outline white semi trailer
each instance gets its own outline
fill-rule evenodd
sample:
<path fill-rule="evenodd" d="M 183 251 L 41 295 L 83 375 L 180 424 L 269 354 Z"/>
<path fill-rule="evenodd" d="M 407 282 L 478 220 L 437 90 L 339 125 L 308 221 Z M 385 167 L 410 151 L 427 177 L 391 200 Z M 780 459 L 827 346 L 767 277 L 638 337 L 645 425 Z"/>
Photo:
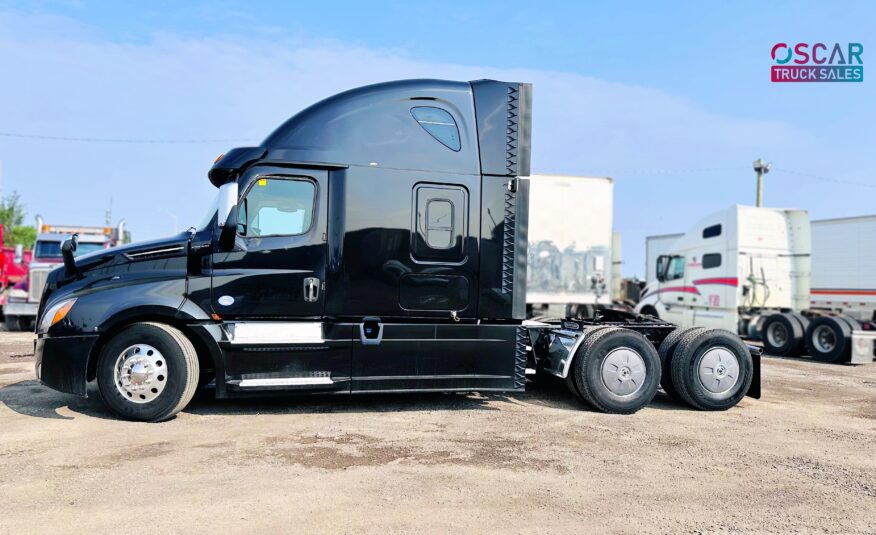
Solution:
<path fill-rule="evenodd" d="M 650 280 L 635 311 L 660 317 L 684 326 L 708 326 L 734 330 L 749 337 L 762 339 L 768 352 L 783 355 L 799 355 L 805 352 L 821 361 L 864 363 L 874 360 L 876 285 L 873 258 L 876 247 L 876 216 L 810 222 L 806 211 L 735 206 L 702 219 L 691 231 L 673 240 L 667 251 L 655 256 L 648 254 L 646 261 L 654 267 L 655 278 Z"/>
<path fill-rule="evenodd" d="M 612 305 L 613 256 L 612 249 L 613 179 L 606 177 L 591 177 L 535 174 L 530 177 L 530 209 L 528 236 L 527 302 L 530 316 L 591 317 L 597 307 Z"/>

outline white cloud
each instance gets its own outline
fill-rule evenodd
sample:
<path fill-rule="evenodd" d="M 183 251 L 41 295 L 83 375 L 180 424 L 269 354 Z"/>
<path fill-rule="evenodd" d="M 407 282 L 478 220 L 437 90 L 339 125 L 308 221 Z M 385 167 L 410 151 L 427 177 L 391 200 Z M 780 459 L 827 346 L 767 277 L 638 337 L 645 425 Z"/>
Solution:
<path fill-rule="evenodd" d="M 732 203 L 753 201 L 754 180 L 748 164 L 758 156 L 811 164 L 797 168 L 827 167 L 833 159 L 846 159 L 838 147 L 812 133 L 782 122 L 723 115 L 659 90 L 614 83 L 570 73 L 525 69 L 514 70 L 418 61 L 396 52 L 264 32 L 254 38 L 233 35 L 196 39 L 161 33 L 141 44 L 105 41 L 87 27 L 56 16 L 0 14 L 0 131 L 80 137 L 174 139 L 201 138 L 253 138 L 256 142 L 296 111 L 339 90 L 390 79 L 427 77 L 469 80 L 488 77 L 535 83 L 533 170 L 575 174 L 613 175 L 617 180 L 615 225 L 625 239 L 626 274 L 643 273 L 644 235 L 682 229 L 706 213 Z M 169 233 L 173 221 L 162 209 L 177 215 L 182 226 L 198 219 L 212 192 L 204 176 L 216 154 L 230 148 L 227 144 L 181 145 L 142 145 L 45 142 L 0 138 L 0 157 L 5 164 L 4 190 L 18 189 L 31 211 L 57 223 L 103 224 L 103 211 L 112 196 L 115 217 L 126 217 L 136 238 L 145 239 Z M 849 206 L 847 195 L 825 193 L 823 184 L 807 182 L 782 191 L 782 204 L 810 207 L 816 203 L 841 210 Z M 770 175 L 767 200 L 792 179 Z M 718 170 L 706 172 L 653 173 L 648 170 L 692 170 Z"/>

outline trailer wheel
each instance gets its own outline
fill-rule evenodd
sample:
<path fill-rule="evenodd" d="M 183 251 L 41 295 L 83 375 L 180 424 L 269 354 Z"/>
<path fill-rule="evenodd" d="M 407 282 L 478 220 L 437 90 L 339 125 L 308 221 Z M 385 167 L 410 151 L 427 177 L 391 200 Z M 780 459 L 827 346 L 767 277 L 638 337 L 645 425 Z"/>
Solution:
<path fill-rule="evenodd" d="M 688 338 L 705 329 L 705 327 L 693 327 L 686 329 L 679 328 L 673 331 L 666 337 L 660 345 L 658 351 L 662 371 L 660 384 L 666 394 L 673 399 L 679 399 L 678 394 L 672 382 L 672 356 L 679 344 L 683 339 Z"/>
<path fill-rule="evenodd" d="M 783 313 L 776 313 L 767 317 L 763 324 L 762 337 L 764 347 L 769 354 L 784 356 L 795 356 L 801 353 L 804 336 L 804 328 L 801 321 L 791 314 Z"/>
<path fill-rule="evenodd" d="M 684 337 L 672 356 L 672 381 L 679 396 L 687 403 L 695 409 L 717 411 L 726 410 L 736 405 L 746 394 L 751 384 L 753 376 L 753 362 L 748 349 L 737 335 L 722 329 L 706 329 Z"/>
<path fill-rule="evenodd" d="M 605 413 L 628 414 L 638 411 L 652 400 L 656 393 L 660 377 L 660 361 L 656 349 L 642 334 L 631 330 L 614 327 L 609 327 L 593 333 L 582 343 L 573 363 L 575 383 L 581 395 L 591 406 Z"/>
<path fill-rule="evenodd" d="M 178 330 L 168 325 L 151 323 L 138 323 L 126 328 L 111 338 L 101 352 L 97 366 L 97 379 L 100 392 L 104 401 L 113 412 L 126 419 L 156 422 L 170 418 L 187 405 L 192 398 L 198 385 L 199 373 L 198 357 L 190 340 Z"/>
<path fill-rule="evenodd" d="M 810 356 L 819 361 L 832 363 L 846 361 L 851 355 L 851 325 L 841 317 L 831 316 L 823 316 L 814 319 L 810 324 L 806 332 L 806 347 Z"/>

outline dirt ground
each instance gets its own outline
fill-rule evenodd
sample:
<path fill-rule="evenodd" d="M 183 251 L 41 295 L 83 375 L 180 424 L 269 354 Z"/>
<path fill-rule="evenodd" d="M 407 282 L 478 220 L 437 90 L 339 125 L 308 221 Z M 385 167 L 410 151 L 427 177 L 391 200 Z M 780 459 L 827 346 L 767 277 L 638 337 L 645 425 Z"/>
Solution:
<path fill-rule="evenodd" d="M 88 399 L 59 394 L 34 380 L 31 334 L 0 333 L 0 533 L 65 532 L 425 532 L 573 532 L 612 533 L 789 532 L 876 533 L 876 366 L 853 367 L 765 357 L 762 400 L 749 399 L 725 413 L 698 413 L 659 397 L 651 406 L 632 416 L 603 415 L 586 409 L 557 385 L 533 385 L 521 395 L 421 395 L 218 401 L 201 396 L 172 421 L 155 425 L 114 420 L 102 406 L 93 388 Z"/>

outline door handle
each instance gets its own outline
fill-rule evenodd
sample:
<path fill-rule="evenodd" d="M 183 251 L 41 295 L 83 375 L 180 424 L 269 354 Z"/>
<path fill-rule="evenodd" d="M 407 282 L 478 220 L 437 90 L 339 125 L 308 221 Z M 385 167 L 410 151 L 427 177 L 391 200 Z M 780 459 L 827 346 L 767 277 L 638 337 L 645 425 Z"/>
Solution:
<path fill-rule="evenodd" d="M 317 302 L 319 295 L 320 280 L 315 277 L 308 277 L 303 280 L 304 290 L 303 294 L 305 302 Z"/>
<path fill-rule="evenodd" d="M 683 301 L 683 297 L 680 296 L 678 297 L 677 298 L 678 301 Z"/>

